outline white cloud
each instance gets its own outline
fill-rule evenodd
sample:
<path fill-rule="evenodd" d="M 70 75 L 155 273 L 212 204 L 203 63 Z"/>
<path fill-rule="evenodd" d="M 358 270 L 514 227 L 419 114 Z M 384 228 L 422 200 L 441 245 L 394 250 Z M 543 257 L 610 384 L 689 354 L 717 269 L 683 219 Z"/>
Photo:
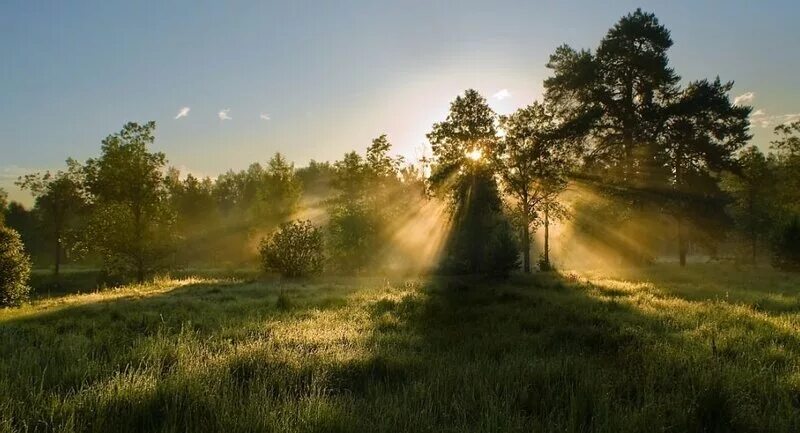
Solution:
<path fill-rule="evenodd" d="M 261 113 L 259 117 L 261 119 L 267 121 L 271 120 L 271 116 L 270 115 L 265 113 Z"/>
<path fill-rule="evenodd" d="M 755 93 L 750 91 L 735 97 L 734 102 L 735 105 L 742 105 L 747 104 L 753 101 L 755 97 Z"/>
<path fill-rule="evenodd" d="M 176 120 L 181 118 L 184 117 L 188 116 L 188 115 L 190 111 L 190 107 L 182 107 L 174 118 Z"/>
<path fill-rule="evenodd" d="M 512 96 L 509 90 L 507 89 L 502 89 L 492 95 L 492 97 L 498 100 L 503 100 L 511 97 Z"/>
<path fill-rule="evenodd" d="M 751 114 L 750 121 L 751 124 L 762 128 L 767 128 L 775 125 L 791 123 L 800 120 L 800 113 L 793 113 L 777 115 L 769 115 L 763 110 L 760 109 Z"/>
<path fill-rule="evenodd" d="M 219 111 L 218 114 L 218 118 L 221 120 L 229 120 L 233 119 L 229 116 L 230 109 L 228 108 L 229 109 L 224 109 Z"/>

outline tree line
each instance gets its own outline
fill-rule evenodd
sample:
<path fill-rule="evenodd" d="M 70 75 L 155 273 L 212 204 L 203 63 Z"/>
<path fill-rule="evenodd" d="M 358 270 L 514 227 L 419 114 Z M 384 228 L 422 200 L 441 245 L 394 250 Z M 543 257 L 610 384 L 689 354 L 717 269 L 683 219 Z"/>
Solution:
<path fill-rule="evenodd" d="M 669 63 L 670 33 L 653 14 L 637 10 L 621 18 L 593 50 L 559 46 L 549 58 L 543 98 L 508 115 L 497 115 L 478 92 L 469 88 L 451 103 L 449 114 L 426 134 L 434 156 L 412 165 L 392 155 L 387 135 L 376 137 L 363 154 L 352 151 L 333 163 L 313 161 L 298 169 L 281 154 L 237 172 L 231 170 L 214 178 L 199 178 L 168 167 L 165 154 L 150 150 L 155 138 L 155 122 L 128 124 L 102 141 L 99 156 L 81 163 L 69 158 L 63 171 L 27 174 L 17 184 L 34 195 L 36 204 L 29 210 L 0 196 L 6 225 L 18 231 L 26 247 L 39 263 L 51 263 L 56 274 L 64 260 L 98 263 L 110 280 L 131 276 L 140 281 L 154 272 L 188 264 L 239 265 L 254 260 L 257 254 L 296 238 L 325 251 L 324 260 L 313 259 L 314 267 L 346 273 L 376 271 L 387 263 L 377 263 L 379 257 L 403 261 L 396 251 L 384 252 L 410 207 L 438 200 L 447 204 L 451 226 L 436 269 L 442 272 L 505 274 L 518 267 L 532 271 L 531 232 L 544 229 L 543 252 L 537 263 L 539 269 L 551 269 L 549 230 L 554 221 L 569 219 L 576 232 L 594 240 L 620 259 L 644 264 L 653 260 L 666 242 L 674 243 L 674 256 L 684 266 L 691 248 L 703 248 L 713 257 L 724 242 L 745 246 L 753 262 L 761 251 L 769 251 L 778 267 L 797 268 L 800 231 L 800 122 L 779 126 L 769 155 L 748 144 L 750 107 L 733 104 L 728 95 L 734 82 L 703 79 L 684 83 Z M 310 220 L 281 229 L 295 234 L 282 240 L 270 238 L 279 226 L 293 220 Z"/>

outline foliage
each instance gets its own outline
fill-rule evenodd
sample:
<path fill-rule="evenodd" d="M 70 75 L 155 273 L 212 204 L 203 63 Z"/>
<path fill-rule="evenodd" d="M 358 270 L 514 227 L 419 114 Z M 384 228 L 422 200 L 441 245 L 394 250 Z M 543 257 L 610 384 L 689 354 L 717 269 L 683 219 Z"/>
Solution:
<path fill-rule="evenodd" d="M 507 278 L 511 272 L 519 268 L 520 262 L 520 248 L 512 226 L 508 221 L 502 220 L 497 224 L 492 233 L 492 237 L 489 245 L 487 249 L 487 256 L 485 260 L 487 264 L 487 270 L 490 275 L 503 278 Z"/>
<path fill-rule="evenodd" d="M 28 285 L 31 269 L 31 264 L 29 256 L 25 253 L 22 241 L 18 233 L 11 228 L 0 226 L 0 306 L 13 306 L 18 305 L 28 299 L 30 288 Z"/>
<path fill-rule="evenodd" d="M 778 230 L 773 241 L 773 265 L 777 268 L 786 271 L 800 272 L 800 217 L 794 217 L 786 224 Z"/>
<path fill-rule="evenodd" d="M 558 202 L 558 197 L 567 186 L 567 177 L 574 164 L 575 149 L 571 142 L 561 137 L 553 117 L 542 104 L 536 102 L 531 105 L 520 109 L 511 115 L 501 117 L 500 123 L 505 133 L 499 144 L 499 149 L 494 162 L 503 188 L 515 207 L 515 213 L 521 217 L 523 268 L 526 272 L 530 272 L 530 234 L 531 228 L 541 222 L 536 219 L 545 212 L 551 214 L 550 209 L 561 210 L 562 206 Z"/>
<path fill-rule="evenodd" d="M 63 254 L 76 244 L 80 231 L 84 228 L 83 223 L 88 204 L 83 188 L 84 178 L 83 169 L 78 162 L 72 159 L 67 159 L 67 171 L 59 171 L 54 174 L 49 172 L 28 174 L 18 180 L 17 184 L 20 188 L 29 190 L 35 198 L 35 211 L 41 222 L 41 229 L 50 235 L 48 240 L 52 243 L 54 274 L 58 276 Z"/>
<path fill-rule="evenodd" d="M 505 273 L 504 265 L 494 271 L 490 257 L 499 264 L 506 255 L 504 251 L 494 249 L 507 247 L 508 243 L 492 241 L 496 230 L 505 230 L 501 226 L 507 222 L 502 212 L 500 195 L 495 176 L 495 166 L 491 162 L 497 158 L 498 144 L 495 114 L 481 95 L 473 89 L 469 89 L 451 103 L 449 114 L 444 121 L 434 124 L 431 132 L 426 135 L 430 141 L 435 160 L 430 179 L 431 186 L 436 194 L 445 197 L 451 204 L 451 217 L 453 221 L 453 229 L 444 253 L 442 268 L 447 273 Z"/>
<path fill-rule="evenodd" d="M 102 257 L 105 270 L 113 278 L 131 274 L 141 283 L 149 273 L 170 266 L 174 244 L 174 213 L 169 205 L 166 184 L 163 173 L 166 160 L 164 153 L 147 151 L 154 140 L 155 122 L 149 122 L 142 125 L 135 123 L 127 123 L 120 132 L 103 139 L 100 157 L 88 160 L 85 168 L 87 189 L 93 204 L 93 212 L 87 232 L 87 245 Z"/>
<path fill-rule="evenodd" d="M 400 178 L 400 169 L 402 158 L 389 156 L 391 145 L 385 133 L 373 140 L 364 157 L 355 152 L 350 152 L 344 155 L 343 159 L 333 164 L 333 177 L 331 183 L 334 190 L 333 195 L 327 202 L 329 220 L 327 224 L 329 256 L 333 269 L 345 273 L 358 273 L 368 269 L 374 270 L 384 264 L 379 262 L 391 247 L 391 234 L 387 230 L 403 211 L 403 207 L 416 195 L 410 188 L 411 184 L 403 182 Z"/>
<path fill-rule="evenodd" d="M 286 277 L 298 277 L 316 274 L 321 272 L 323 263 L 323 243 L 321 231 L 308 221 L 297 220 L 281 224 L 276 232 L 270 236 L 263 239 L 259 249 L 264 270 L 277 272 Z"/>
<path fill-rule="evenodd" d="M 5 220 L 5 216 L 8 204 L 8 194 L 4 189 L 0 188 L 0 226 L 4 225 Z"/>
<path fill-rule="evenodd" d="M 722 180 L 722 188 L 731 196 L 732 201 L 728 207 L 737 227 L 749 239 L 751 262 L 756 262 L 759 241 L 767 238 L 772 231 L 777 213 L 777 162 L 773 156 L 767 157 L 755 146 L 749 146 L 739 156 L 735 173 L 726 173 Z"/>

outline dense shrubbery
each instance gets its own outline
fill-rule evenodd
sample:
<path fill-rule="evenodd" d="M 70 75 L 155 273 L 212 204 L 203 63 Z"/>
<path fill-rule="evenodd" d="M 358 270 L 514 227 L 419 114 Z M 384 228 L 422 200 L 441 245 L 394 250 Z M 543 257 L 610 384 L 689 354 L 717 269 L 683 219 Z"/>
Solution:
<path fill-rule="evenodd" d="M 8 306 L 17 305 L 27 299 L 31 288 L 27 284 L 30 276 L 31 266 L 30 259 L 24 250 L 22 241 L 18 233 L 12 229 L 0 226 L 0 306 Z"/>
<path fill-rule="evenodd" d="M 315 274 L 322 270 L 323 260 L 323 250 L 322 233 L 308 221 L 298 221 L 300 220 L 282 224 L 277 231 L 270 236 L 263 239 L 259 249 L 264 270 L 268 272 L 277 272 L 286 277 L 297 277 Z"/>
<path fill-rule="evenodd" d="M 800 218 L 794 217 L 791 221 L 778 231 L 775 237 L 773 245 L 773 263 L 776 268 L 786 271 L 800 271 Z"/>

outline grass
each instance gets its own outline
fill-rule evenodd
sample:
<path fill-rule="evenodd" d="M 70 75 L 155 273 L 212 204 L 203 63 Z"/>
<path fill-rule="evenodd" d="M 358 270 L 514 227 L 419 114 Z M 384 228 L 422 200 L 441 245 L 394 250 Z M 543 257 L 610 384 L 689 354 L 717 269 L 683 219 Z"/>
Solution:
<path fill-rule="evenodd" d="M 500 282 L 452 278 L 424 280 L 344 279 L 292 282 L 187 277 L 82 294 L 59 293 L 18 309 L 0 310 L 0 431 L 215 431 L 360 432 L 364 431 L 527 432 L 800 432 L 800 277 L 768 271 L 740 269 L 719 265 L 699 265 L 684 269 L 662 264 L 650 269 L 578 274 L 543 274 Z"/>

